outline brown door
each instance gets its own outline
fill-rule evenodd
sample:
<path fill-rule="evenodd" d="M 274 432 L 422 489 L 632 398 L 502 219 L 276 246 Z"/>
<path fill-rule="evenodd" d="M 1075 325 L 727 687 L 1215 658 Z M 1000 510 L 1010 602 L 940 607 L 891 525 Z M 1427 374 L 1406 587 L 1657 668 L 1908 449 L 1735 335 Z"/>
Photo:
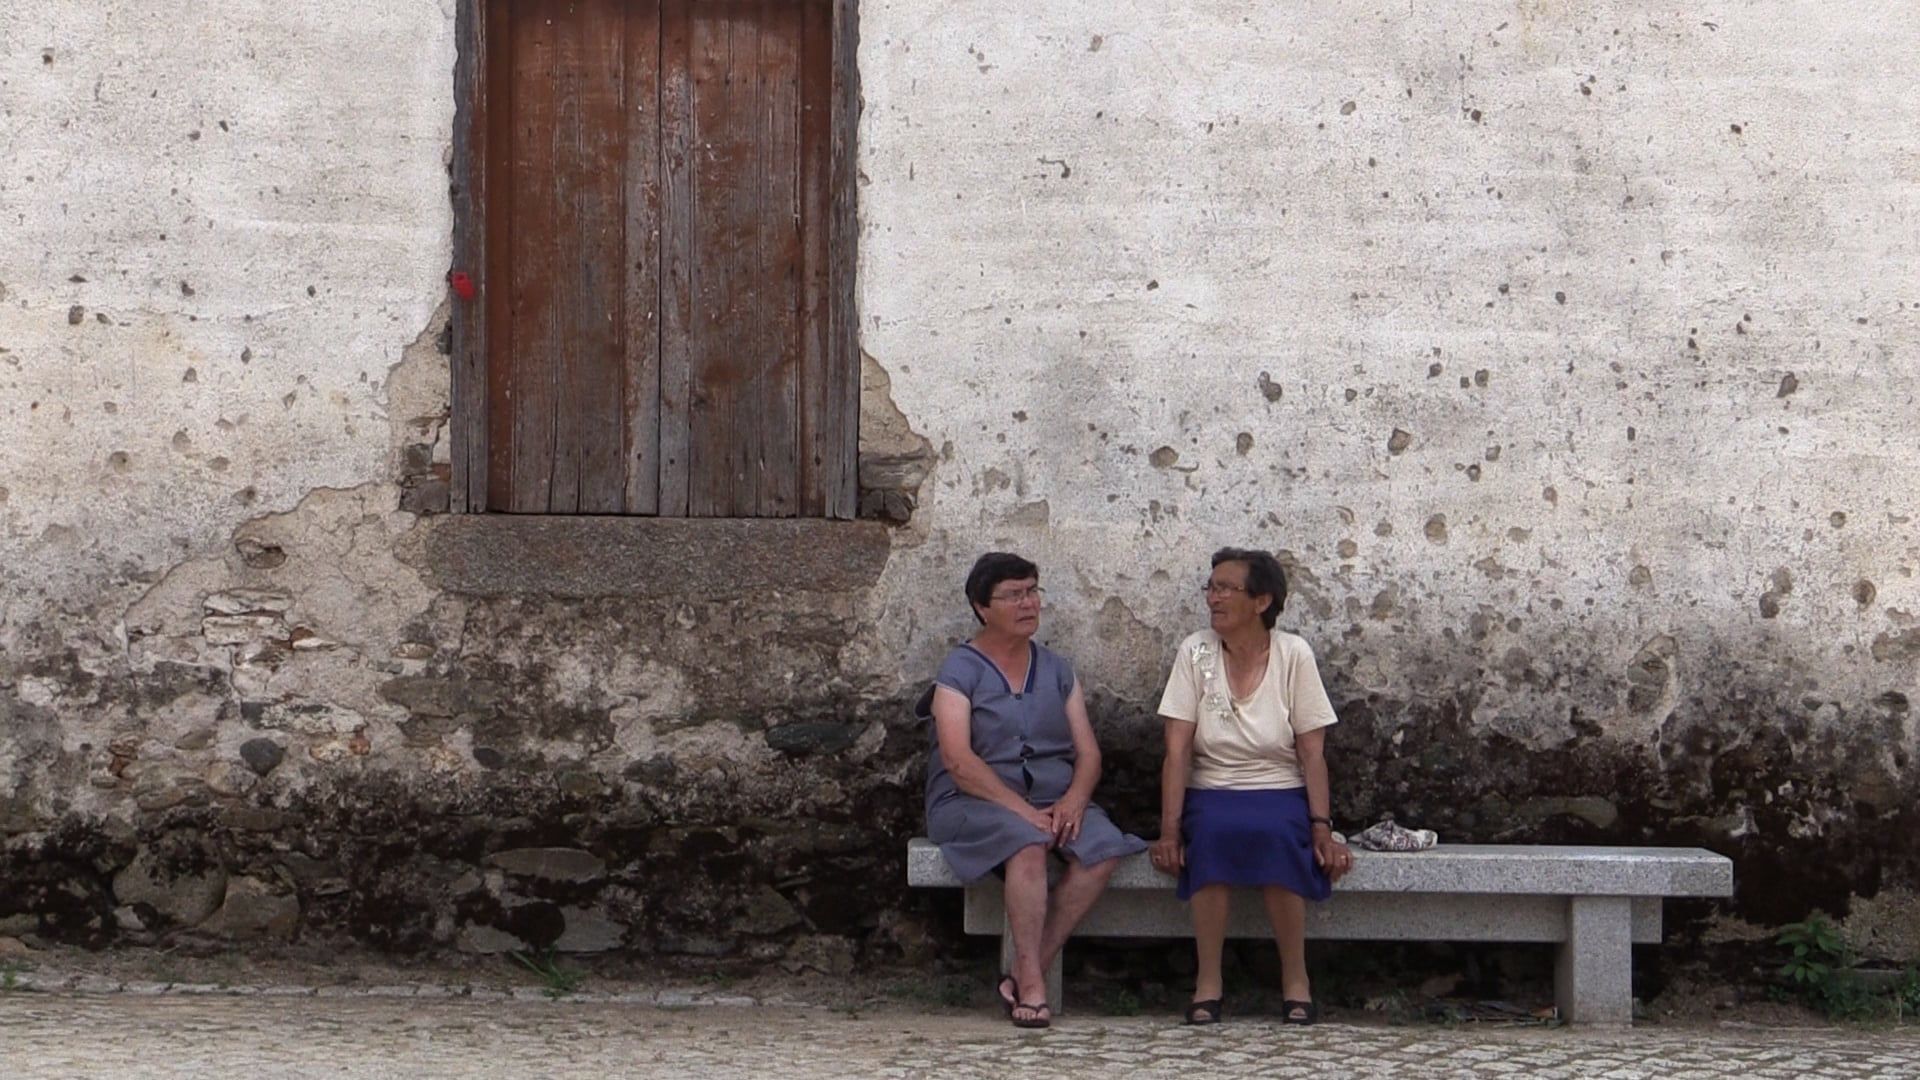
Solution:
<path fill-rule="evenodd" d="M 456 469 L 456 497 L 469 509 L 524 513 L 726 516 L 852 516 L 858 376 L 851 321 L 851 193 L 835 198 L 850 163 L 851 108 L 851 11 L 843 0 L 476 0 L 462 44 L 485 62 L 468 68 L 457 162 L 473 185 L 457 250 L 479 264 L 478 294 L 456 327 Z"/>

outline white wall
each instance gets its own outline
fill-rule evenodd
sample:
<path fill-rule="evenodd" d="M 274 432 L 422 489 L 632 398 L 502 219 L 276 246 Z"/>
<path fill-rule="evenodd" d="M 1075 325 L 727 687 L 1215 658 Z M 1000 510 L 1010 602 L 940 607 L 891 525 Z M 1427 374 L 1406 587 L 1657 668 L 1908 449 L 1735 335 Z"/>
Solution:
<path fill-rule="evenodd" d="M 1916 390 L 1920 390 L 1920 107 L 1905 59 L 1920 52 L 1920 29 L 1894 4 L 1757 3 L 1676 9 L 1631 3 L 1286 4 L 1222 1 L 1151 4 L 868 3 L 862 53 L 865 348 L 891 373 L 894 399 L 934 445 L 952 444 L 919 524 L 933 536 L 930 570 L 898 583 L 903 597 L 948 587 L 973 551 L 995 541 L 1034 551 L 1049 566 L 1057 632 L 1103 677 L 1148 700 L 1155 657 L 1109 652 L 1093 614 L 1115 594 L 1168 643 L 1197 620 L 1206 553 L 1228 542 L 1287 548 L 1311 574 L 1289 616 L 1359 688 L 1404 699 L 1475 688 L 1484 721 L 1547 744 L 1566 738 L 1570 704 L 1634 742 L 1659 718 L 1626 708 L 1627 669 L 1644 650 L 1675 653 L 1667 699 L 1766 690 L 1795 710 L 1806 695 L 1852 707 L 1889 690 L 1914 693 L 1920 648 Z"/>

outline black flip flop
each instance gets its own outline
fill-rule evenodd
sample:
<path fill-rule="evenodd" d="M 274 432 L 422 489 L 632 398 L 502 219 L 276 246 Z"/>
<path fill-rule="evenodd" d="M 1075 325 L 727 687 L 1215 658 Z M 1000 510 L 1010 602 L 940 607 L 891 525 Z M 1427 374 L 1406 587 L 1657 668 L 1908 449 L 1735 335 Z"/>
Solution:
<path fill-rule="evenodd" d="M 1185 1012 L 1183 1023 L 1189 1026 L 1207 1026 L 1221 1023 L 1223 1003 L 1221 998 L 1194 1001 L 1189 1004 Z"/>
<path fill-rule="evenodd" d="M 1284 1024 L 1307 1026 L 1314 1024 L 1319 1018 L 1319 1007 L 1311 1000 L 1304 1001 L 1287 999 L 1282 1002 L 1282 1019 Z M 1300 1015 L 1296 1016 L 1297 1011 Z"/>
<path fill-rule="evenodd" d="M 1040 1029 L 1049 1028 L 1051 1023 L 1051 1009 L 1049 1003 L 1043 1001 L 1037 1004 L 1016 1003 L 1014 1010 L 1024 1009 L 1036 1015 L 1028 1019 L 1012 1016 L 1012 1009 L 1009 1013 L 1013 1027 L 1027 1029 Z"/>

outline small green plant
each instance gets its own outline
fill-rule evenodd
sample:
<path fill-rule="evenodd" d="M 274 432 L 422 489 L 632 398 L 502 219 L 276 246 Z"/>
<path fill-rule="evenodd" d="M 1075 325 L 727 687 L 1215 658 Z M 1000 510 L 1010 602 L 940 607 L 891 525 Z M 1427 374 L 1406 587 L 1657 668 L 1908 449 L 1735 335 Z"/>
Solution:
<path fill-rule="evenodd" d="M 1833 982 L 1837 970 L 1846 966 L 1850 960 L 1848 949 L 1837 928 L 1824 917 L 1816 913 L 1804 921 L 1784 926 L 1776 936 L 1776 943 L 1790 951 L 1779 973 L 1804 996 L 1816 996 Z"/>
<path fill-rule="evenodd" d="M 1774 939 L 1788 953 L 1779 970 L 1783 982 L 1776 997 L 1802 1003 L 1836 1020 L 1905 1019 L 1920 1009 L 1920 975 L 1911 971 L 1900 982 L 1878 989 L 1853 968 L 1855 957 L 1835 924 L 1817 912 L 1804 921 L 1783 926 Z"/>
<path fill-rule="evenodd" d="M 1102 1002 L 1102 1011 L 1108 1015 L 1129 1017 L 1141 1015 L 1142 1003 L 1139 997 L 1126 987 L 1116 987 L 1104 996 Z"/>
<path fill-rule="evenodd" d="M 541 979 L 544 984 L 542 993 L 550 999 L 558 999 L 576 992 L 584 981 L 586 974 L 579 970 L 563 967 L 557 961 L 552 950 L 548 949 L 533 953 L 511 952 L 510 957 Z"/>
<path fill-rule="evenodd" d="M 0 965 L 0 992 L 12 992 L 19 989 L 19 974 L 22 969 L 20 964 L 16 961 L 8 961 Z"/>
<path fill-rule="evenodd" d="M 1920 967 L 1910 967 L 1893 990 L 1893 1020 L 1911 1020 L 1920 1017 Z"/>

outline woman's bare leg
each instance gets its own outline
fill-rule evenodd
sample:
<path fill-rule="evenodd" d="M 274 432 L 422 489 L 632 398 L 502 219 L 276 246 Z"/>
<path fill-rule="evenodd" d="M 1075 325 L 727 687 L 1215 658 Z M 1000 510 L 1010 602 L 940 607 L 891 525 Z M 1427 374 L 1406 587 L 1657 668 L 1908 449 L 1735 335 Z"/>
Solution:
<path fill-rule="evenodd" d="M 1069 860 L 1066 872 L 1050 892 L 1040 948 L 1040 963 L 1043 970 L 1051 964 L 1071 933 L 1105 889 L 1120 860 L 1111 858 L 1089 868 L 1076 859 Z"/>
<path fill-rule="evenodd" d="M 1036 1005 L 1045 1000 L 1046 991 L 1042 953 L 1043 929 L 1048 911 L 1048 886 L 1046 870 L 1046 847 L 1036 844 L 1022 849 L 1005 862 L 1006 879 L 1003 892 L 1009 928 L 1013 938 L 1015 956 L 1012 973 L 1017 985 L 1017 1001 Z"/>
<path fill-rule="evenodd" d="M 1193 921 L 1197 963 L 1194 1001 L 1218 999 L 1223 996 L 1222 955 L 1226 928 L 1230 907 L 1230 890 L 1225 884 L 1205 886 L 1193 892 L 1189 902 Z"/>
<path fill-rule="evenodd" d="M 1311 1001 L 1311 986 L 1305 959 L 1305 900 L 1297 894 L 1278 886 L 1266 886 L 1262 891 L 1264 905 L 1273 930 L 1282 969 L 1282 995 L 1284 1000 Z"/>

